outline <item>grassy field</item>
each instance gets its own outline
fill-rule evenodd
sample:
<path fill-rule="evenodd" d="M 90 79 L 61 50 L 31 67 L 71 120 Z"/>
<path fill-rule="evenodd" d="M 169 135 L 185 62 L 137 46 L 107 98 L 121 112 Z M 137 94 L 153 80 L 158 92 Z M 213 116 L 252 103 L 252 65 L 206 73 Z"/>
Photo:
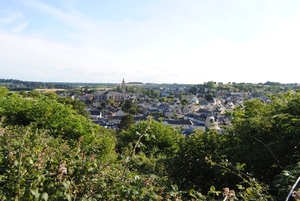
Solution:
<path fill-rule="evenodd" d="M 54 88 L 52 89 L 35 89 L 36 91 L 43 92 L 55 92 L 60 91 L 64 91 L 67 89 L 62 89 Z"/>

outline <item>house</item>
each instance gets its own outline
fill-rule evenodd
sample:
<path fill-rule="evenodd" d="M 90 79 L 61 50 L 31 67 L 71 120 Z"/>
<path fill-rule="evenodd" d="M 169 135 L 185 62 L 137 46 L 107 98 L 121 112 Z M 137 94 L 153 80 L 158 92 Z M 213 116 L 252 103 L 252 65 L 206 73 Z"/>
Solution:
<path fill-rule="evenodd" d="M 222 114 L 225 114 L 226 113 L 226 109 L 225 106 L 223 106 L 221 102 L 217 102 L 212 108 L 214 114 L 218 116 Z"/>
<path fill-rule="evenodd" d="M 90 116 L 91 119 L 96 120 L 102 118 L 102 112 L 99 110 L 89 110 Z"/>
<path fill-rule="evenodd" d="M 113 115 L 117 116 L 121 116 L 121 117 L 126 115 L 125 112 L 121 111 L 123 110 L 119 110 Z"/>
<path fill-rule="evenodd" d="M 190 113 L 188 115 L 187 113 L 184 117 L 184 119 L 188 119 L 192 121 L 193 122 L 195 123 L 193 124 L 200 125 L 204 126 L 205 124 L 205 120 L 207 119 L 208 115 L 207 113 L 196 114 Z"/>
<path fill-rule="evenodd" d="M 152 107 L 153 108 L 149 108 L 148 110 L 148 113 L 152 114 L 162 112 L 160 109 Z"/>
<path fill-rule="evenodd" d="M 170 105 L 165 103 L 162 103 L 158 105 L 157 109 L 162 112 L 168 111 L 170 107 Z"/>
<path fill-rule="evenodd" d="M 183 107 L 180 100 L 175 101 L 172 105 L 171 105 L 173 109 L 174 112 L 181 114 L 182 112 L 182 107 Z"/>
<path fill-rule="evenodd" d="M 190 99 L 190 103 L 193 104 L 199 104 L 199 102 L 198 98 L 194 96 L 194 97 Z"/>
<path fill-rule="evenodd" d="M 108 124 L 115 125 L 116 127 L 119 123 L 120 125 L 121 120 L 123 116 L 108 116 L 107 120 Z"/>
<path fill-rule="evenodd" d="M 142 101 L 138 103 L 137 106 L 142 108 L 147 109 L 151 107 L 152 105 L 152 103 L 144 102 Z"/>
<path fill-rule="evenodd" d="M 182 110 L 183 114 L 192 113 L 197 111 L 198 109 L 199 111 L 200 106 L 194 104 L 191 104 L 184 106 Z"/>
<path fill-rule="evenodd" d="M 189 101 L 196 95 L 187 94 L 189 95 L 183 95 L 183 99 L 185 99 Z"/>
<path fill-rule="evenodd" d="M 218 124 L 220 127 L 230 125 L 230 118 L 225 116 L 219 116 L 217 120 L 218 120 Z"/>
<path fill-rule="evenodd" d="M 199 103 L 200 105 L 204 105 L 204 106 L 208 104 L 208 103 L 209 102 L 204 99 L 200 99 Z"/>
<path fill-rule="evenodd" d="M 218 131 L 220 134 L 222 131 L 218 124 L 218 120 L 212 115 L 209 115 L 206 120 L 205 123 L 205 128 L 208 129 L 214 129 Z"/>
<path fill-rule="evenodd" d="M 150 106 L 151 105 L 138 104 L 137 108 L 138 112 L 139 110 L 141 114 L 147 114 L 147 111 Z"/>
<path fill-rule="evenodd" d="M 235 107 L 234 103 L 230 101 L 226 101 L 224 106 L 226 106 L 224 107 L 228 110 L 231 110 L 235 108 Z"/>
<path fill-rule="evenodd" d="M 193 123 L 191 120 L 186 119 L 174 120 L 170 120 L 166 119 L 161 122 L 165 125 L 170 125 L 172 127 L 179 128 L 177 127 L 182 127 L 184 129 L 192 128 L 194 124 Z"/>
<path fill-rule="evenodd" d="M 92 105 L 94 106 L 92 107 L 100 107 L 101 105 L 101 103 L 97 101 L 93 101 Z"/>
<path fill-rule="evenodd" d="M 148 115 L 141 115 L 137 116 L 134 116 L 134 119 L 137 125 L 140 121 L 148 120 L 147 119 Z"/>

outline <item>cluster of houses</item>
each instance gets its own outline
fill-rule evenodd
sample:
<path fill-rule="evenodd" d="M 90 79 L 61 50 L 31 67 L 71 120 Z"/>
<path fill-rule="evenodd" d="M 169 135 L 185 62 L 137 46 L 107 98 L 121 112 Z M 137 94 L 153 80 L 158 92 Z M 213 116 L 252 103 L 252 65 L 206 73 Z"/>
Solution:
<path fill-rule="evenodd" d="M 187 134 L 193 133 L 195 129 L 200 129 L 204 130 L 209 129 L 215 129 L 221 132 L 223 125 L 230 125 L 230 118 L 226 116 L 226 112 L 232 110 L 238 106 L 243 106 L 243 102 L 246 94 L 238 93 L 221 93 L 220 97 L 216 97 L 211 101 L 206 101 L 203 94 L 191 95 L 193 94 L 183 95 L 183 99 L 186 99 L 187 104 L 183 104 L 176 95 L 174 96 L 174 100 L 170 102 L 162 102 L 157 99 L 150 99 L 146 94 L 130 94 L 125 92 L 107 91 L 98 91 L 88 97 L 93 99 L 93 107 L 89 109 L 91 118 L 94 122 L 107 128 L 118 129 L 118 125 L 120 124 L 122 117 L 127 114 L 119 107 L 114 107 L 106 105 L 105 109 L 97 109 L 101 104 L 109 101 L 110 100 L 117 102 L 128 100 L 134 101 L 142 112 L 134 116 L 136 123 L 146 119 L 149 115 L 166 125 L 169 125 L 175 128 L 180 128 L 182 133 Z M 164 90 L 161 94 L 168 94 Z M 172 94 L 177 94 L 173 89 Z M 180 89 L 180 93 L 182 93 L 182 89 Z M 82 97 L 83 99 L 87 97 Z"/>

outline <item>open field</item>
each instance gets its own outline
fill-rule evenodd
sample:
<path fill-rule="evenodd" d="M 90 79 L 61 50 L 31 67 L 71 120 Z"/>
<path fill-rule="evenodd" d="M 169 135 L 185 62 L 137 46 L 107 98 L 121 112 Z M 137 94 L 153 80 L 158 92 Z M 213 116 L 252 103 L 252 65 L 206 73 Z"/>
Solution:
<path fill-rule="evenodd" d="M 54 88 L 52 89 L 35 89 L 36 91 L 43 92 L 55 92 L 60 91 L 64 91 L 67 89 Z"/>

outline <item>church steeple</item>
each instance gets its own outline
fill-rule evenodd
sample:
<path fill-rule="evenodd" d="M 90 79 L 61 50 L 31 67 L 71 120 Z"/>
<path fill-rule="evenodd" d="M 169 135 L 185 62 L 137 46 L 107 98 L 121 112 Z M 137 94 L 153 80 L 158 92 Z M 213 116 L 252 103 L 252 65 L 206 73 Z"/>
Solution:
<path fill-rule="evenodd" d="M 124 93 L 126 92 L 126 87 L 125 83 L 124 78 L 123 78 L 121 86 L 121 90 L 123 94 Z"/>

